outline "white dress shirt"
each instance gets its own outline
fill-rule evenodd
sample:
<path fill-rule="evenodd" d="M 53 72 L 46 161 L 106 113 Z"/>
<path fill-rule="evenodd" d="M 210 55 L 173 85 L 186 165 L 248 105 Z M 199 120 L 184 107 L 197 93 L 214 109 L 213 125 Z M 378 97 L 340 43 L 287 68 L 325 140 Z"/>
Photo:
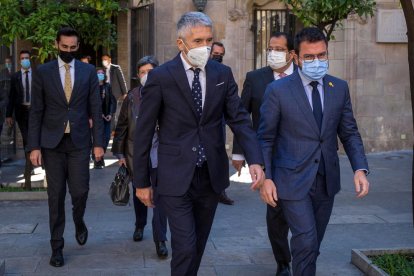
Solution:
<path fill-rule="evenodd" d="M 65 79 L 66 70 L 65 66 L 64 68 L 65 62 L 62 61 L 60 57 L 58 57 L 58 64 L 60 76 L 61 81 L 63 89 L 64 89 L 65 85 Z M 75 59 L 74 59 L 69 63 L 70 67 L 71 83 L 73 89 L 75 78 L 75 66 L 74 68 L 75 63 Z"/>
<path fill-rule="evenodd" d="M 28 107 L 31 103 L 31 98 L 32 88 L 31 90 L 32 82 L 32 70 L 31 68 L 27 69 L 21 68 L 22 80 L 21 78 L 22 83 L 23 91 L 24 92 L 22 105 L 27 105 Z M 28 71 L 29 85 L 29 92 L 30 98 L 29 96 L 29 101 L 26 101 L 26 71 Z"/>
<path fill-rule="evenodd" d="M 298 71 L 304 87 L 308 101 L 313 111 L 312 96 L 312 92 L 313 88 L 310 84 L 313 80 L 308 79 L 301 71 L 299 68 Z M 324 100 L 323 79 L 321 79 L 316 82 L 318 82 L 318 86 L 317 86 L 321 101 L 322 107 L 322 111 L 324 108 Z"/>
<path fill-rule="evenodd" d="M 192 88 L 192 84 L 194 77 L 194 71 L 190 69 L 194 68 L 184 59 L 183 54 L 182 52 L 180 55 L 180 56 L 186 73 L 189 84 L 190 89 Z M 201 86 L 202 94 L 202 107 L 204 107 L 205 98 L 206 92 L 206 76 L 205 67 L 202 67 L 200 72 L 199 74 L 199 78 Z"/>

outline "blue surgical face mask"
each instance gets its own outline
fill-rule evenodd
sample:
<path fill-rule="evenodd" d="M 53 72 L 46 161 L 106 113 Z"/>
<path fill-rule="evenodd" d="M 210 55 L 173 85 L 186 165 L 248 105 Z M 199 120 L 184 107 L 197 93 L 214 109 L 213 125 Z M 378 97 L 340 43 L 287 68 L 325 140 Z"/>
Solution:
<path fill-rule="evenodd" d="M 25 59 L 21 60 L 21 66 L 25 69 L 26 69 L 30 68 L 31 64 L 29 59 Z"/>
<path fill-rule="evenodd" d="M 5 63 L 5 67 L 9 70 L 13 69 L 12 68 L 12 64 L 10 63 Z"/>
<path fill-rule="evenodd" d="M 104 81 L 105 77 L 106 76 L 102 73 L 98 73 L 97 76 L 99 81 Z"/>
<path fill-rule="evenodd" d="M 324 61 L 321 61 L 317 59 L 315 59 L 311 62 L 302 62 L 302 67 L 301 69 L 303 74 L 310 79 L 314 81 L 316 81 L 322 79 L 327 73 L 329 65 L 328 64 L 328 60 Z"/>

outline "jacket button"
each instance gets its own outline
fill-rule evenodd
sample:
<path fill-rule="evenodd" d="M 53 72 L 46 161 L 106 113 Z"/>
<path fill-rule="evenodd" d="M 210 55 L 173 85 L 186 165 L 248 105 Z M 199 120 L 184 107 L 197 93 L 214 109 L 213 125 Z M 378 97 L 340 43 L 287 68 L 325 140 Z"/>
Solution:
<path fill-rule="evenodd" d="M 192 149 L 193 152 L 197 151 L 197 149 L 198 148 L 194 147 Z"/>
<path fill-rule="evenodd" d="M 317 159 L 315 159 L 314 162 L 317 163 L 320 161 Z"/>

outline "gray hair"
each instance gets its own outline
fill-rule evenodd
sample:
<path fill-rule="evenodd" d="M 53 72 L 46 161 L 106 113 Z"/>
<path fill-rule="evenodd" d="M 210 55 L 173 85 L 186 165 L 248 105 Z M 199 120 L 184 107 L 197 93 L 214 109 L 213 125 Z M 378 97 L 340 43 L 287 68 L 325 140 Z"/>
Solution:
<path fill-rule="evenodd" d="M 183 14 L 179 20 L 177 24 L 177 34 L 179 38 L 184 38 L 191 28 L 201 26 L 212 28 L 212 22 L 210 18 L 205 14 L 201 12 L 188 12 L 184 14 Z"/>
<path fill-rule="evenodd" d="M 149 64 L 151 64 L 154 68 L 158 66 L 159 64 L 158 60 L 153 56 L 144 56 L 138 61 L 136 67 L 138 72 L 142 66 Z"/>

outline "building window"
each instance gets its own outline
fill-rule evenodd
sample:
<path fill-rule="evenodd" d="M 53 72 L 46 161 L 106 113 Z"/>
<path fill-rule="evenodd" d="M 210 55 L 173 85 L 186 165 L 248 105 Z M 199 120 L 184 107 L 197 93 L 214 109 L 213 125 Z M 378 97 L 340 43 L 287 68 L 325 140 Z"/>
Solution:
<path fill-rule="evenodd" d="M 131 12 L 131 68 L 132 84 L 136 84 L 137 79 L 136 74 L 136 65 L 139 59 L 147 55 L 154 55 L 155 51 L 154 34 L 154 6 L 153 1 L 144 0 L 146 1 L 140 1 L 137 8 L 133 9 Z"/>
<path fill-rule="evenodd" d="M 254 33 L 254 68 L 256 69 L 261 68 L 267 65 L 266 56 L 267 43 L 268 43 L 271 33 L 279 31 L 288 33 L 293 36 L 295 32 L 295 16 L 287 10 L 258 10 L 260 9 L 254 11 L 254 23 L 253 27 Z"/>

